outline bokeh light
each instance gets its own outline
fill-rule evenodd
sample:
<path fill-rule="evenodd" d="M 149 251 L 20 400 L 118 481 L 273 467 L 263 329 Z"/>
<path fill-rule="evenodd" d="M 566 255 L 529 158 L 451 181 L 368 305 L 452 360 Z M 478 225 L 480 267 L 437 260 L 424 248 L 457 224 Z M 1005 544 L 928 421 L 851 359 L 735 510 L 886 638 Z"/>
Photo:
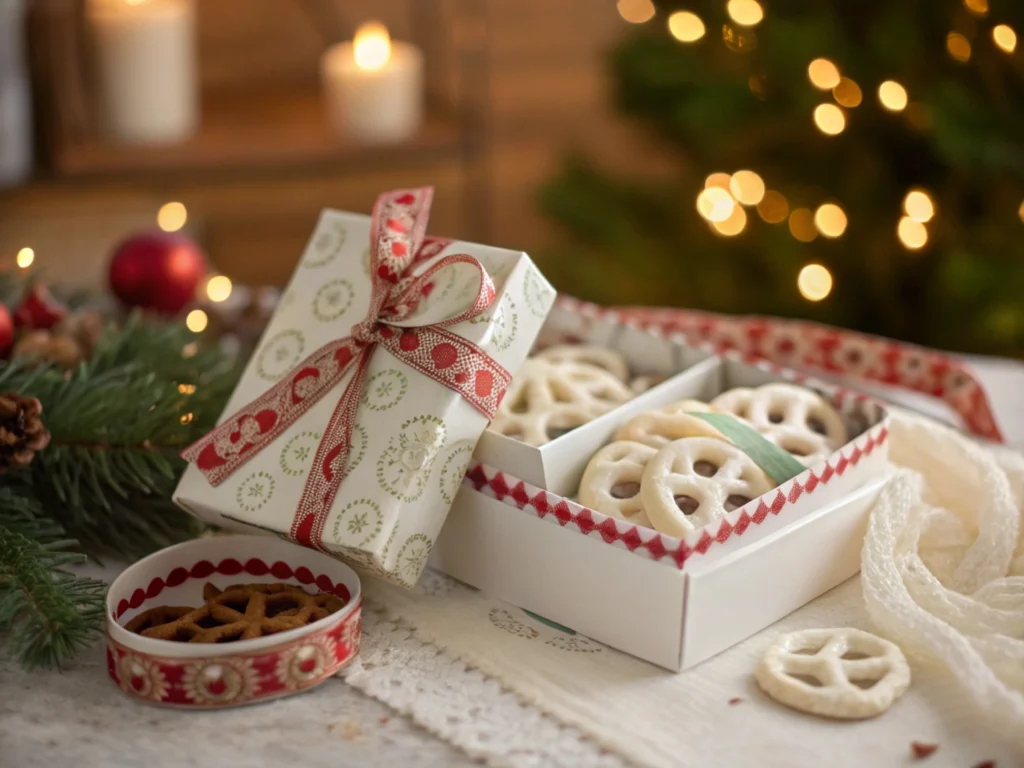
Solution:
<path fill-rule="evenodd" d="M 222 302 L 230 297 L 232 290 L 232 283 L 229 277 L 218 275 L 211 277 L 207 283 L 206 288 L 207 295 L 210 300 L 214 302 Z"/>
<path fill-rule="evenodd" d="M 1017 41 L 1017 37 L 1015 31 L 1007 25 L 1001 24 L 993 28 L 992 32 L 992 36 L 996 46 L 1007 53 L 1013 53 L 1016 47 Z"/>
<path fill-rule="evenodd" d="M 762 219 L 768 223 L 774 224 L 783 222 L 787 219 L 789 211 L 788 203 L 786 199 L 780 192 L 773 190 L 768 190 L 762 199 L 757 205 L 757 210 Z"/>
<path fill-rule="evenodd" d="M 907 106 L 908 98 L 906 89 L 896 81 L 889 80 L 882 83 L 878 89 L 878 97 L 883 107 L 891 111 L 901 111 Z"/>
<path fill-rule="evenodd" d="M 727 11 L 730 17 L 738 24 L 745 26 L 753 26 L 759 23 L 764 17 L 764 11 L 760 4 L 755 0 L 730 0 L 727 4 Z"/>
<path fill-rule="evenodd" d="M 717 172 L 709 175 L 705 180 L 704 185 L 705 189 L 713 187 L 719 187 L 728 191 L 730 187 L 731 178 L 729 174 L 721 172 Z"/>
<path fill-rule="evenodd" d="M 861 104 L 863 97 L 861 89 L 857 83 L 851 79 L 844 77 L 839 82 L 833 89 L 833 96 L 840 105 L 851 108 L 856 107 Z"/>
<path fill-rule="evenodd" d="M 818 235 L 818 231 L 815 225 L 813 212 L 806 208 L 799 208 L 792 211 L 789 217 L 789 229 L 794 238 L 802 242 L 812 242 Z"/>
<path fill-rule="evenodd" d="M 971 45 L 967 38 L 962 34 L 958 32 L 950 32 L 947 36 L 946 44 L 947 50 L 953 59 L 962 62 L 966 62 L 970 59 L 971 53 Z"/>
<path fill-rule="evenodd" d="M 907 216 L 915 221 L 923 223 L 928 221 L 934 216 L 935 210 L 933 201 L 927 193 L 922 190 L 912 190 L 905 197 L 903 203 L 903 209 Z"/>
<path fill-rule="evenodd" d="M 638 24 L 649 21 L 655 14 L 655 8 L 651 0 L 618 0 L 617 9 L 621 17 L 629 23 Z"/>
<path fill-rule="evenodd" d="M 33 249 L 28 247 L 23 247 L 17 252 L 16 259 L 16 263 L 19 268 L 26 269 L 34 262 L 35 255 Z"/>
<path fill-rule="evenodd" d="M 1023 223 L 1024 221 L 1024 201 L 1022 201 L 1022 202 L 1019 209 L 1018 210 L 1018 214 Z"/>
<path fill-rule="evenodd" d="M 848 223 L 846 215 L 842 208 L 833 203 L 826 203 L 818 207 L 814 215 L 814 222 L 816 227 L 821 234 L 830 238 L 838 238 L 844 233 Z"/>
<path fill-rule="evenodd" d="M 840 133 L 844 130 L 846 124 L 845 115 L 839 107 L 833 104 L 825 103 L 815 108 L 813 116 L 815 124 L 824 133 L 828 135 L 836 135 Z"/>
<path fill-rule="evenodd" d="M 694 13 L 687 11 L 678 11 L 670 15 L 668 19 L 668 28 L 673 37 L 681 42 L 693 42 L 702 38 L 706 31 L 703 21 Z"/>
<path fill-rule="evenodd" d="M 968 10 L 977 15 L 982 16 L 986 14 L 989 11 L 988 0 L 964 0 L 964 5 Z"/>
<path fill-rule="evenodd" d="M 901 243 L 907 248 L 911 250 L 916 250 L 921 248 L 927 243 L 928 235 L 927 230 L 924 224 L 909 217 L 902 217 L 899 222 L 897 230 L 897 235 Z"/>
<path fill-rule="evenodd" d="M 197 388 L 195 384 L 189 384 L 183 383 L 178 385 L 178 392 L 184 395 L 189 395 L 194 394 Z"/>
<path fill-rule="evenodd" d="M 208 321 L 207 313 L 200 309 L 190 311 L 186 318 L 186 325 L 191 332 L 200 333 L 207 327 Z"/>
<path fill-rule="evenodd" d="M 157 216 L 157 221 L 159 228 L 166 232 L 174 232 L 179 230 L 185 225 L 187 218 L 187 211 L 184 205 L 179 201 L 165 203 L 159 210 Z"/>
<path fill-rule="evenodd" d="M 840 83 L 841 79 L 839 71 L 835 64 L 827 59 L 819 58 L 812 61 L 808 67 L 808 75 L 811 82 L 815 87 L 825 91 L 835 87 Z"/>
<path fill-rule="evenodd" d="M 731 214 L 725 220 L 721 221 L 712 222 L 711 225 L 719 234 L 729 237 L 737 235 L 741 233 L 745 227 L 747 222 L 747 216 L 745 211 L 740 205 L 735 205 Z"/>
<path fill-rule="evenodd" d="M 820 264 L 813 263 L 805 266 L 800 270 L 797 280 L 798 290 L 805 299 L 816 302 L 825 299 L 831 292 L 833 285 L 833 277 L 827 268 Z"/>
<path fill-rule="evenodd" d="M 734 199 L 728 191 L 719 187 L 711 187 L 702 191 L 697 197 L 697 207 L 700 214 L 710 222 L 721 222 L 727 220 L 737 206 Z"/>
<path fill-rule="evenodd" d="M 729 183 L 729 188 L 734 198 L 743 205 L 757 205 L 765 195 L 765 184 L 758 174 L 749 170 L 740 170 L 733 174 Z"/>

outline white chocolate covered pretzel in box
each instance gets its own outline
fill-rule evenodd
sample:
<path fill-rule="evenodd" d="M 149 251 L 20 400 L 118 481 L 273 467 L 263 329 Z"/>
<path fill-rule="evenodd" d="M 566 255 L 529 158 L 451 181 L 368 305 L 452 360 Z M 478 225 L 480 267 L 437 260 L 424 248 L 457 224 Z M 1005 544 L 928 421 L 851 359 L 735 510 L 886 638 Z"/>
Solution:
<path fill-rule="evenodd" d="M 620 428 L 615 435 L 615 440 L 625 440 L 637 442 L 659 449 L 676 440 L 689 437 L 713 437 L 725 439 L 717 429 L 703 419 L 690 414 L 713 412 L 706 403 L 694 400 L 684 400 L 672 403 L 660 409 L 641 413 L 633 417 Z"/>
<path fill-rule="evenodd" d="M 609 372 L 622 382 L 626 382 L 629 378 L 630 372 L 626 359 L 619 353 L 609 348 L 593 345 L 573 345 L 567 344 L 549 347 L 536 354 L 533 359 L 539 359 L 554 363 L 583 363 L 595 366 Z"/>
<path fill-rule="evenodd" d="M 801 630 L 784 636 L 766 652 L 755 672 L 758 685 L 772 698 L 792 708 L 820 716 L 842 719 L 863 719 L 876 716 L 886 711 L 909 687 L 911 675 L 909 666 L 901 650 L 890 641 L 854 628 Z"/>
<path fill-rule="evenodd" d="M 623 382 L 607 371 L 589 364 L 569 362 L 555 363 L 541 359 L 528 359 L 513 378 L 489 428 L 494 431 L 534 446 L 543 445 L 564 432 L 588 422 L 632 398 L 632 394 Z"/>
<path fill-rule="evenodd" d="M 656 530 L 677 537 L 683 537 L 771 490 L 775 485 L 752 459 L 730 443 L 711 437 L 694 437 L 673 441 L 663 448 L 648 462 L 641 479 L 641 498 L 645 512 Z"/>
<path fill-rule="evenodd" d="M 712 400 L 711 406 L 745 420 L 762 435 L 791 454 L 806 467 L 825 458 L 847 442 L 848 432 L 840 414 L 818 394 L 807 388 L 787 383 L 774 383 L 755 388 L 738 388 L 730 390 Z"/>
<path fill-rule="evenodd" d="M 590 509 L 646 527 L 652 527 L 643 507 L 640 495 L 642 475 L 648 462 L 658 451 L 654 448 L 637 442 L 625 441 L 615 441 L 605 446 L 593 456 L 587 466 L 580 484 L 579 502 Z"/>

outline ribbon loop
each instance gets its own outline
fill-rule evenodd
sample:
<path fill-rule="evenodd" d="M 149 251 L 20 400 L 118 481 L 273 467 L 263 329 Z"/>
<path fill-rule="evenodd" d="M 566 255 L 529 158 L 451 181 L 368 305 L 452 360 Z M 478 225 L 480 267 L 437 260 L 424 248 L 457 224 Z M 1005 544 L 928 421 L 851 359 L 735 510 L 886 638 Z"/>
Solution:
<path fill-rule="evenodd" d="M 488 419 L 492 419 L 512 376 L 479 347 L 444 327 L 479 316 L 495 302 L 495 284 L 479 261 L 465 253 L 443 256 L 419 274 L 411 274 L 415 266 L 439 255 L 449 242 L 424 237 L 433 192 L 428 188 L 390 192 L 379 197 L 374 207 L 370 233 L 371 299 L 366 317 L 351 327 L 350 335 L 323 345 L 256 400 L 248 404 L 182 453 L 216 486 L 259 453 L 351 373 L 322 438 L 291 526 L 291 537 L 299 543 L 323 550 L 322 537 L 324 521 L 347 473 L 352 434 L 370 357 L 378 344 L 417 371 L 461 395 Z M 451 297 L 457 306 L 444 317 L 430 323 L 423 301 L 429 295 L 441 270 L 468 265 L 479 272 L 479 287 Z"/>

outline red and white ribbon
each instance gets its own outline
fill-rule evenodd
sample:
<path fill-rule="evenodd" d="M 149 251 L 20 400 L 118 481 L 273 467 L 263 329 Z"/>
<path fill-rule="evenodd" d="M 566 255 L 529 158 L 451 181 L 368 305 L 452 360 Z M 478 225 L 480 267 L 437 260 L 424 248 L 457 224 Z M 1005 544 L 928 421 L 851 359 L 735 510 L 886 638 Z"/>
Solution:
<path fill-rule="evenodd" d="M 300 363 L 269 390 L 180 454 L 197 467 L 215 487 L 277 438 L 343 379 L 350 369 L 355 369 L 325 430 L 293 520 L 290 536 L 300 544 L 323 550 L 322 531 L 333 502 L 347 473 L 352 431 L 361 398 L 369 358 L 378 345 L 419 372 L 458 393 L 488 419 L 492 419 L 512 376 L 476 345 L 444 327 L 478 316 L 494 303 L 495 291 L 492 280 L 477 259 L 465 254 L 444 256 L 420 275 L 409 275 L 412 266 L 438 254 L 449 243 L 424 237 L 433 191 L 429 188 L 387 192 L 377 199 L 373 212 L 370 237 L 371 301 L 366 317 L 352 327 L 350 335 L 325 344 Z M 429 294 L 439 271 L 457 264 L 468 264 L 480 272 L 480 288 L 466 310 L 437 323 L 408 327 L 410 319 L 422 299 Z"/>

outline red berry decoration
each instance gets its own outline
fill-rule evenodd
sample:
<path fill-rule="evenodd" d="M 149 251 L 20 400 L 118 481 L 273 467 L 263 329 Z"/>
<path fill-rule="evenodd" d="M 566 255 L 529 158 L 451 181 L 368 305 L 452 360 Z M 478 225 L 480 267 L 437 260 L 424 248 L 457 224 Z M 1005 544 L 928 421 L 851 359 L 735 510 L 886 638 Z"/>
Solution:
<path fill-rule="evenodd" d="M 200 248 L 189 238 L 179 233 L 152 232 L 133 236 L 121 244 L 115 252 L 110 267 L 109 279 L 111 290 L 127 306 L 149 309 L 168 315 L 177 314 L 193 300 L 197 287 L 207 270 L 206 258 Z"/>
<path fill-rule="evenodd" d="M 39 330 L 48 330 L 61 321 L 68 312 L 66 305 L 54 298 L 47 287 L 40 283 L 36 283 L 28 290 L 14 314 L 14 320 L 18 326 Z"/>
<path fill-rule="evenodd" d="M 0 303 L 0 355 L 6 354 L 12 345 L 14 337 L 14 322 L 10 313 L 6 305 Z"/>

